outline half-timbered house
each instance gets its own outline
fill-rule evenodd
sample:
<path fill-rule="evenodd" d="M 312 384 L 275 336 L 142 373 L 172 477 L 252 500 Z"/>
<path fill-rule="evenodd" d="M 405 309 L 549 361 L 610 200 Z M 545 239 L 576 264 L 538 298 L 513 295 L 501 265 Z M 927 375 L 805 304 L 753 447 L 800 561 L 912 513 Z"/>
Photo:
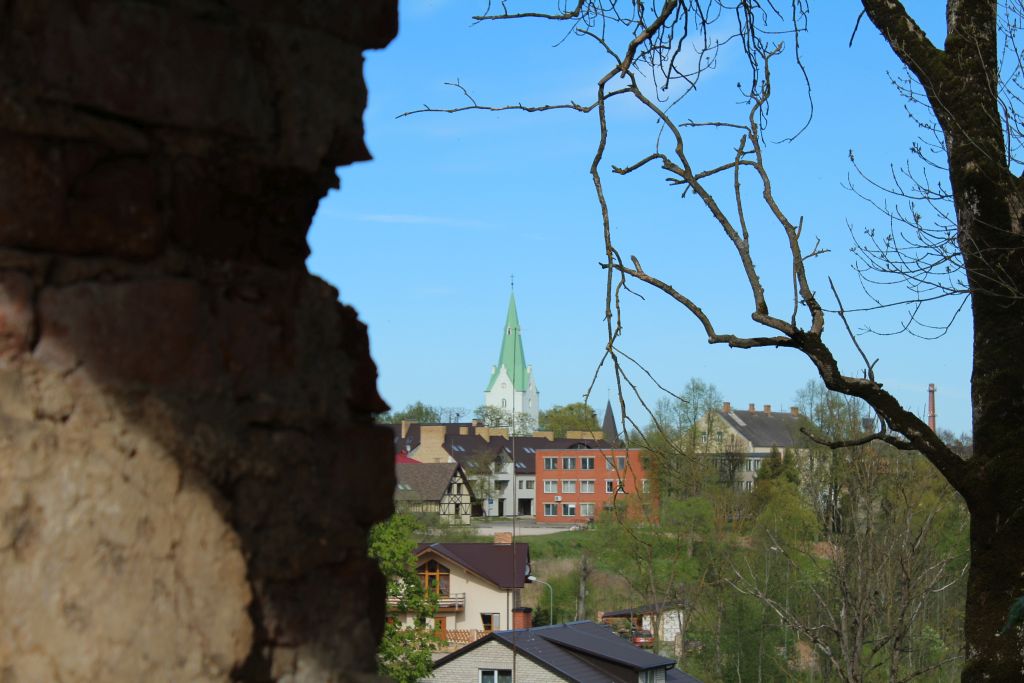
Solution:
<path fill-rule="evenodd" d="M 406 463 L 400 462 L 395 465 L 397 482 L 394 497 L 397 509 L 417 513 L 437 513 L 443 521 L 452 524 L 470 524 L 472 493 L 465 472 L 458 463 Z"/>

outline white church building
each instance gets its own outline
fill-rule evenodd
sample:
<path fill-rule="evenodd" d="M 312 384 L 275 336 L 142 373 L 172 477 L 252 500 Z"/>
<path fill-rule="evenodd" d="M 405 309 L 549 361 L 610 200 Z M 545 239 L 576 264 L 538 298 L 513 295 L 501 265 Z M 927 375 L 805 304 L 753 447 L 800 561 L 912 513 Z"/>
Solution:
<path fill-rule="evenodd" d="M 526 365 L 520 325 L 513 293 L 510 297 L 498 364 L 492 367 L 490 379 L 484 394 L 484 405 L 500 409 L 512 418 L 519 415 L 525 415 L 524 424 L 517 424 L 518 420 L 510 419 L 510 431 L 517 435 L 528 435 L 537 427 L 539 416 L 539 395 L 533 375 L 531 366 Z"/>

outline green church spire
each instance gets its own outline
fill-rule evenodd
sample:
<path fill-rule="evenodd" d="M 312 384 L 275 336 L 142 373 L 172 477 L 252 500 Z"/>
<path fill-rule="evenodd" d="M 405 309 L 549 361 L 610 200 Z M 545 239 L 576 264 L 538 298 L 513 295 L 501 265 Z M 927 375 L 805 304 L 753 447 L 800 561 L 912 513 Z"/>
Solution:
<path fill-rule="evenodd" d="M 518 391 L 526 391 L 529 384 L 520 326 L 513 292 L 510 297 L 499 358 L 485 391 L 491 391 L 503 366 L 513 382 L 513 390 Z"/>

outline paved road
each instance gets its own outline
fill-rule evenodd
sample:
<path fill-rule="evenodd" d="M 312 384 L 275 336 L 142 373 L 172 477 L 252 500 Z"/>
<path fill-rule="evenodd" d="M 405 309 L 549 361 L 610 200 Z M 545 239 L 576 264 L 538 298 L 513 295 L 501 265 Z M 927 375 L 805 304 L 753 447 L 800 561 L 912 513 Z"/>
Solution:
<path fill-rule="evenodd" d="M 532 520 L 516 520 L 516 532 L 517 536 L 543 535 L 569 531 L 573 525 L 564 524 L 540 524 Z M 512 531 L 512 520 L 496 520 L 472 525 L 480 536 L 492 536 L 496 533 Z"/>

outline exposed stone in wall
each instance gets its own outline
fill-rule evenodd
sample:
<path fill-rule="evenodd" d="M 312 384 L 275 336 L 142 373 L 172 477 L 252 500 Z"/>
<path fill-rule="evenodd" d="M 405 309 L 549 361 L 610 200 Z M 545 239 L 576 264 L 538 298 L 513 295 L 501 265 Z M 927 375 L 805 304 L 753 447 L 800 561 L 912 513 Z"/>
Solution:
<path fill-rule="evenodd" d="M 320 196 L 336 184 L 335 166 L 368 157 L 362 141 L 362 49 L 386 45 L 396 30 L 395 0 L 222 1 L 41 3 L 16 0 L 0 4 L 0 682 L 101 681 L 369 681 L 382 620 L 383 586 L 364 550 L 368 526 L 388 514 L 393 481 L 389 432 L 372 426 L 372 414 L 385 408 L 377 394 L 365 329 L 352 309 L 338 304 L 336 291 L 305 272 L 305 233 Z"/>

